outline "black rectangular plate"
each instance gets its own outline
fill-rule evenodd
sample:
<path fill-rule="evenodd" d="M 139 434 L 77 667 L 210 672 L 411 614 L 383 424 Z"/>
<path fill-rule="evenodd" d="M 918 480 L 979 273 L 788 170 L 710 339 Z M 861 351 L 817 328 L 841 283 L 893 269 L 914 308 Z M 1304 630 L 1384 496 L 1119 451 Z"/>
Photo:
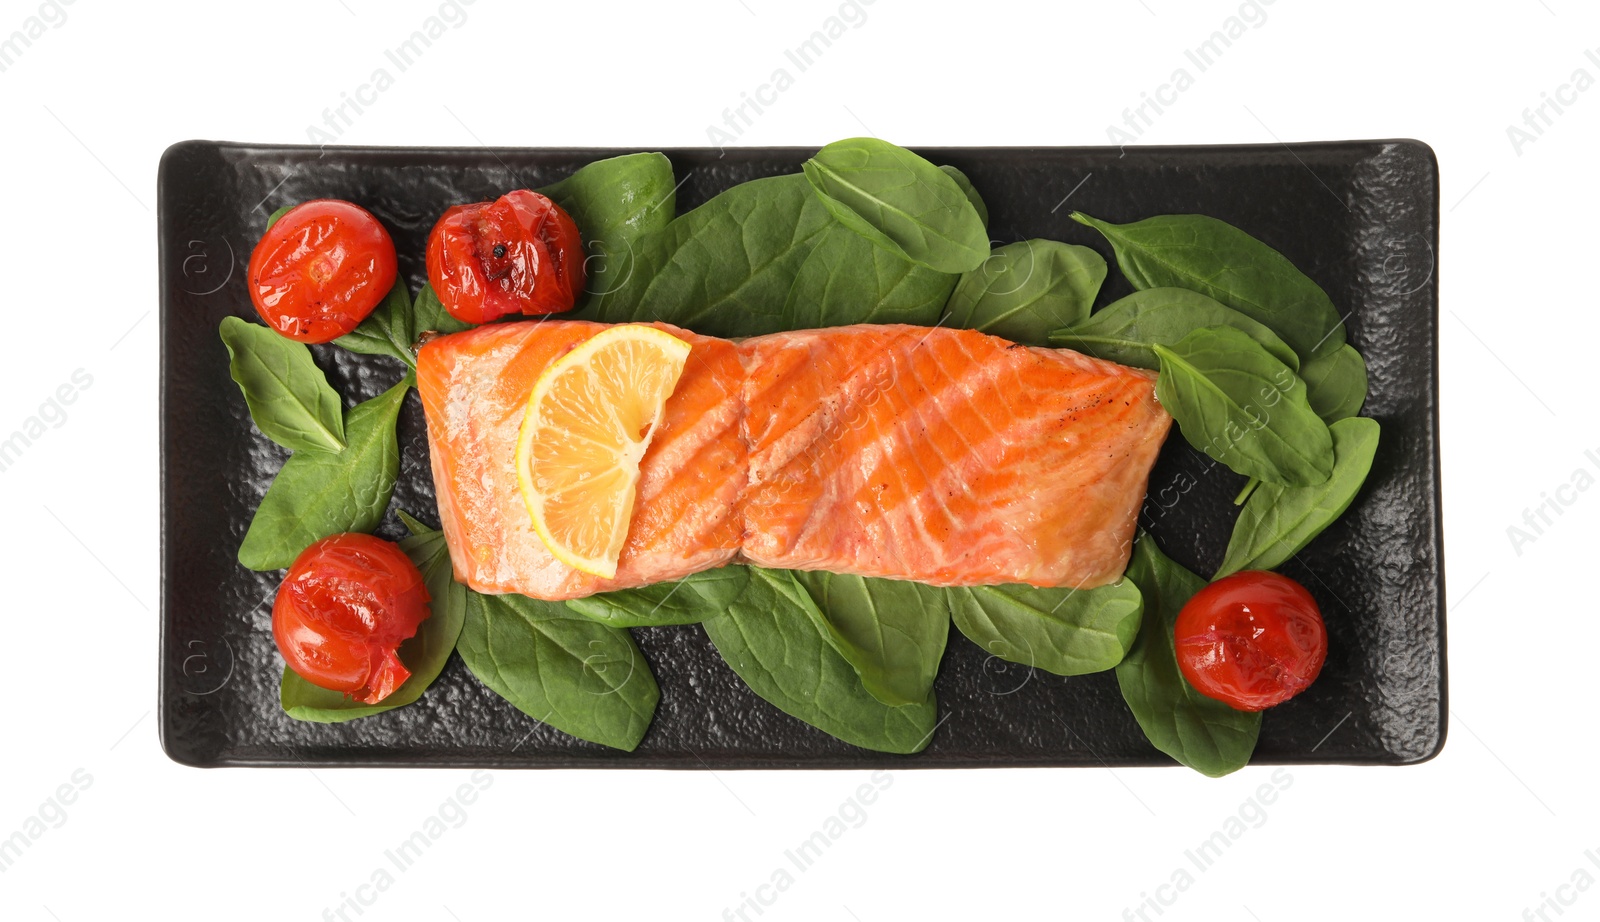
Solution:
<path fill-rule="evenodd" d="M 162 581 L 159 725 L 169 756 L 190 765 L 756 768 L 978 767 L 1171 764 L 1148 744 L 1122 700 L 1112 673 L 1067 679 L 996 660 L 954 631 L 936 686 L 942 722 L 926 751 L 911 757 L 855 749 L 783 714 L 750 692 L 723 663 L 698 625 L 633 631 L 661 686 L 655 722 L 636 752 L 625 753 L 577 740 L 523 715 L 474 679 L 456 656 L 418 704 L 336 726 L 297 722 L 277 702 L 281 664 L 270 634 L 270 601 L 280 574 L 248 572 L 235 561 L 235 549 L 285 453 L 254 431 L 216 330 L 225 315 L 255 318 L 245 287 L 245 264 L 273 209 L 317 196 L 354 200 L 374 212 L 390 229 L 414 291 L 424 280 L 424 237 L 445 207 L 552 182 L 593 160 L 626 151 L 570 149 L 394 149 L 287 147 L 192 141 L 169 148 L 160 166 Z M 1350 511 L 1282 570 L 1308 586 L 1323 608 L 1330 633 L 1330 659 L 1311 690 L 1267 714 L 1254 760 L 1259 763 L 1407 764 L 1429 759 L 1444 743 L 1446 706 L 1441 522 L 1437 419 L 1437 164 L 1429 147 L 1413 141 L 1363 141 L 1267 146 L 1084 148 L 950 148 L 920 152 L 965 171 L 988 204 L 996 242 L 1042 237 L 1087 244 L 1112 257 L 1101 239 L 1067 217 L 1074 208 L 1117 222 L 1163 213 L 1203 213 L 1234 223 L 1277 248 L 1324 287 L 1349 318 L 1350 338 L 1368 361 L 1372 386 L 1364 413 L 1382 421 L 1382 441 L 1370 479 Z M 1204 575 L 1216 568 L 1228 540 L 1240 479 L 1173 436 L 1154 470 L 1142 521 L 1168 554 Z M 671 150 L 682 211 L 745 179 L 796 171 L 811 149 Z M 413 392 L 399 421 L 403 458 L 393 506 L 436 521 L 423 417 Z M 367 399 L 399 378 L 399 363 L 324 346 L 315 355 L 347 402 Z M 1113 267 L 1101 304 L 1129 292 Z M 379 533 L 395 539 L 403 533 L 392 512 Z"/>

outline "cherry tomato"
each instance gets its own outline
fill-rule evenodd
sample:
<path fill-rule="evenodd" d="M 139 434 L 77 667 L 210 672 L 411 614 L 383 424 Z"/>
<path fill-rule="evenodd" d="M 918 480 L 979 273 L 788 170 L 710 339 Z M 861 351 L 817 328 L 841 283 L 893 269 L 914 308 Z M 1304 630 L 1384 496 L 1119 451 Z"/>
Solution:
<path fill-rule="evenodd" d="M 269 326 L 290 339 L 308 343 L 325 343 L 355 329 L 389 293 L 398 274 L 395 247 L 386 229 L 367 210 L 342 200 L 318 199 L 302 203 L 280 217 L 256 245 L 249 262 L 247 282 L 256 311 Z"/>
<path fill-rule="evenodd" d="M 578 230 L 570 216 L 546 196 L 527 190 L 515 190 L 492 202 L 454 206 L 446 211 L 430 233 L 426 251 L 427 270 L 431 286 L 449 313 L 460 320 L 478 325 L 508 314 L 538 315 L 570 310 L 584 287 L 584 254 Z"/>
<path fill-rule="evenodd" d="M 1257 711 L 1282 703 L 1307 688 L 1319 674 L 1327 654 L 1327 633 L 1317 604 L 1306 588 L 1291 579 L 1268 571 L 1243 571 L 1213 582 L 1195 594 L 1177 615 L 1175 630 L 1177 660 L 1182 674 L 1199 692 L 1244 711 Z"/>
<path fill-rule="evenodd" d="M 273 637 L 288 666 L 311 684 L 345 693 L 361 703 L 380 703 L 411 675 L 396 653 L 401 642 L 415 634 L 421 622 L 429 616 L 430 597 L 420 572 L 398 545 L 370 535 L 346 532 L 316 541 L 295 559 L 278 591 L 272 615 Z"/>

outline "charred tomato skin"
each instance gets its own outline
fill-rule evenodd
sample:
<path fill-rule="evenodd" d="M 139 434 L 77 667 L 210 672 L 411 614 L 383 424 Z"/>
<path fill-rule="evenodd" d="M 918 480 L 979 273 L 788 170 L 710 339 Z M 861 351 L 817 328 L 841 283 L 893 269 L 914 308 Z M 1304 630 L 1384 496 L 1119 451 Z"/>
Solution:
<path fill-rule="evenodd" d="M 1179 667 L 1186 680 L 1200 692 L 1242 711 L 1257 711 L 1277 705 L 1300 693 L 1316 679 L 1326 660 L 1328 642 L 1325 626 L 1315 599 L 1301 584 L 1287 577 L 1267 571 L 1243 571 L 1215 581 L 1196 593 L 1181 610 L 1175 623 L 1175 646 Z"/>
<path fill-rule="evenodd" d="M 391 291 L 398 273 L 396 251 L 389 233 L 372 214 L 354 203 L 332 199 L 316 199 L 300 204 L 284 214 L 269 228 L 253 250 L 246 274 L 251 300 L 264 322 L 285 337 L 304 343 L 326 343 L 355 329 Z"/>
<path fill-rule="evenodd" d="M 479 325 L 509 314 L 539 315 L 571 310 L 584 286 L 584 253 L 577 225 L 567 213 L 547 197 L 529 190 L 515 190 L 494 201 L 454 206 L 447 210 L 431 231 L 426 248 L 426 263 L 430 284 L 448 312 L 458 320 Z"/>
<path fill-rule="evenodd" d="M 291 565 L 275 599 L 272 616 L 273 637 L 288 666 L 311 684 L 345 693 L 360 703 L 378 704 L 411 676 L 397 654 L 399 645 L 414 634 L 429 614 L 429 595 L 420 572 L 397 544 L 366 534 L 344 533 L 321 539 L 304 550 Z"/>

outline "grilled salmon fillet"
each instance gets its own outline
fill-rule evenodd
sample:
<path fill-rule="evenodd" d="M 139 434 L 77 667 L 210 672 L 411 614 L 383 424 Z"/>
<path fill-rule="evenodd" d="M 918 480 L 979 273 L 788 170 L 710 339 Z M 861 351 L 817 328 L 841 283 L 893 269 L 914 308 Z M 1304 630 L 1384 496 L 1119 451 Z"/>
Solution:
<path fill-rule="evenodd" d="M 578 321 L 500 323 L 434 339 L 419 350 L 416 382 L 425 409 L 439 510 L 457 579 L 477 591 L 559 600 L 663 581 L 732 562 L 916 580 L 941 585 L 1012 583 L 1090 588 L 1116 580 L 1127 562 L 1148 475 L 1172 421 L 1154 396 L 1154 374 L 1058 349 L 1021 346 L 974 331 L 892 325 L 867 325 L 781 333 L 734 342 L 651 323 L 691 344 L 690 357 L 642 462 L 632 524 L 613 580 L 583 574 L 557 561 L 535 534 L 514 471 L 517 435 L 529 395 L 544 368 L 605 325 Z"/>

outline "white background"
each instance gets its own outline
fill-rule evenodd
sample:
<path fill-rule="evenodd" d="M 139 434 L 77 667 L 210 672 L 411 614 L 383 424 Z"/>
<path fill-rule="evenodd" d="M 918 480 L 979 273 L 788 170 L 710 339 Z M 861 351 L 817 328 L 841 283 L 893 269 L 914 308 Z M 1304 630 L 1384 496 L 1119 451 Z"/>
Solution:
<path fill-rule="evenodd" d="M 0 838 L 19 828 L 79 768 L 93 778 L 66 815 L 0 876 L 0 917 L 68 922 L 127 917 L 143 906 L 168 918 L 321 919 L 470 776 L 466 771 L 192 770 L 166 760 L 155 731 L 158 582 L 156 169 L 163 148 L 185 138 L 297 142 L 439 6 L 436 0 L 154 4 L 78 0 L 0 76 L 6 204 L 0 226 L 10 344 L 0 365 L 0 430 L 11 432 L 80 367 L 94 378 L 61 423 L 0 475 L 7 571 L 4 767 L 0 769 Z M 1560 894 L 1567 918 L 1600 918 L 1600 888 L 1559 890 L 1581 867 L 1600 879 L 1600 811 L 1594 792 L 1595 538 L 1600 492 L 1576 493 L 1552 528 L 1517 552 L 1506 531 L 1600 453 L 1593 401 L 1598 90 L 1587 90 L 1519 153 L 1506 131 L 1582 68 L 1599 80 L 1600 14 L 1581 0 L 1508 0 L 1502 4 L 1280 0 L 1144 134 L 1147 143 L 1267 142 L 1404 136 L 1431 143 L 1442 166 L 1441 318 L 1451 734 L 1438 760 L 1404 769 L 1292 768 L 1290 788 L 1159 919 L 1517 918 Z M 915 918 L 1125 918 L 1270 777 L 1272 769 L 1247 769 L 1218 782 L 1178 769 L 897 772 L 868 815 L 758 918 L 879 922 Z M 455 827 L 358 918 L 481 921 L 503 918 L 725 918 L 865 780 L 865 773 L 501 772 Z M 753 0 L 625 4 L 480 1 L 339 138 L 356 144 L 694 146 L 839 5 Z M 1119 0 L 1071 5 L 880 1 L 739 138 L 739 143 L 812 145 L 869 131 L 906 145 L 1095 144 L 1240 6 L 1233 0 Z M 0 36 L 38 12 L 36 0 L 3 0 Z"/>

